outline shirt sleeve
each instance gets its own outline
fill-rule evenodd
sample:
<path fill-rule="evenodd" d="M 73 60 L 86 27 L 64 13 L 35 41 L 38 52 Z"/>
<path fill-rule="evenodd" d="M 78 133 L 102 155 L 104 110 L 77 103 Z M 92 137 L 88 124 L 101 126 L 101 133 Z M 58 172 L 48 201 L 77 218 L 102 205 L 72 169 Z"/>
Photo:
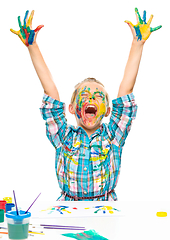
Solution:
<path fill-rule="evenodd" d="M 44 94 L 43 98 L 43 102 L 41 107 L 40 110 L 41 114 L 43 118 L 46 122 L 46 134 L 48 138 L 53 145 L 54 147 L 58 147 L 58 146 L 61 142 L 62 144 L 64 139 L 67 126 L 67 121 L 65 117 L 65 103 L 59 102 L 61 101 L 56 100 L 45 94 Z"/>
<path fill-rule="evenodd" d="M 126 138 L 130 130 L 132 123 L 133 120 L 135 119 L 137 110 L 137 106 L 135 102 L 133 93 L 120 97 L 114 100 L 112 100 L 112 110 L 109 124 L 108 125 L 109 131 L 111 135 L 111 138 L 114 144 L 121 147 L 124 145 Z"/>

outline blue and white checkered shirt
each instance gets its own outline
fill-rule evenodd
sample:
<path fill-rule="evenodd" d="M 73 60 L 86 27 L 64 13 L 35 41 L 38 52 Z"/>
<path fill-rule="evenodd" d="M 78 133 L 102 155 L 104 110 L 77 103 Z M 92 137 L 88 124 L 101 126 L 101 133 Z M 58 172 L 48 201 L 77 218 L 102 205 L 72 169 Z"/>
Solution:
<path fill-rule="evenodd" d="M 46 130 L 47 136 L 55 148 L 56 152 L 55 167 L 58 180 L 62 193 L 59 199 L 65 201 L 85 197 L 93 197 L 93 200 L 117 200 L 116 194 L 114 191 L 108 195 L 104 193 L 114 190 L 117 184 L 118 178 L 120 172 L 122 148 L 124 146 L 125 140 L 131 128 L 132 120 L 136 118 L 137 105 L 135 104 L 133 92 L 131 94 L 118 98 L 112 101 L 112 110 L 110 120 L 108 124 L 102 123 L 99 129 L 97 129 L 89 138 L 86 132 L 82 127 L 75 127 L 67 124 L 67 121 L 65 115 L 65 104 L 54 99 L 45 94 L 43 97 L 43 103 L 40 109 L 44 120 L 46 121 Z M 71 196 L 75 198 L 66 197 L 66 193 Z M 101 197 L 96 197 L 105 194 L 105 196 Z"/>

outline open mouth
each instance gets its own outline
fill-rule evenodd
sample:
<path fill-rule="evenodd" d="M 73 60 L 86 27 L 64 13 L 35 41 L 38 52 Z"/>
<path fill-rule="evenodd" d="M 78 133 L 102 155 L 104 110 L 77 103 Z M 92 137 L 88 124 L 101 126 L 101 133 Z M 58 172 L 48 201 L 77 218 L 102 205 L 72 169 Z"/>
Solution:
<path fill-rule="evenodd" d="M 85 116 L 88 118 L 92 118 L 96 116 L 97 114 L 97 107 L 94 105 L 87 105 L 85 109 Z"/>

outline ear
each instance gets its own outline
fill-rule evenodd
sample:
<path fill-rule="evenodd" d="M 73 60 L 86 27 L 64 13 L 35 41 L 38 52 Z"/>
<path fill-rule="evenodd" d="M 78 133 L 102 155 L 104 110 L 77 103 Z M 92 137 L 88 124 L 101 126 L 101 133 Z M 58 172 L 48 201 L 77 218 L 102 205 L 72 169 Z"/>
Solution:
<path fill-rule="evenodd" d="M 69 111 L 71 114 L 75 114 L 75 110 L 73 104 L 69 104 Z"/>
<path fill-rule="evenodd" d="M 106 112 L 105 117 L 109 116 L 111 109 L 112 108 L 108 107 Z"/>

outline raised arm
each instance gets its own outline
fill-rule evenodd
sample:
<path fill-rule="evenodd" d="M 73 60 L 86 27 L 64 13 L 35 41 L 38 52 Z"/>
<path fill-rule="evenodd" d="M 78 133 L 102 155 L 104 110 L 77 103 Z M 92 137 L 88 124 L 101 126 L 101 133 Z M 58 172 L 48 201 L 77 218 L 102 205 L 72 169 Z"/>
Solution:
<path fill-rule="evenodd" d="M 19 36 L 21 40 L 28 48 L 28 50 L 30 54 L 32 62 L 39 78 L 42 85 L 45 93 L 51 97 L 55 99 L 60 101 L 59 94 L 57 89 L 52 78 L 52 76 L 44 60 L 42 55 L 36 42 L 36 38 L 39 31 L 43 26 L 43 25 L 38 26 L 35 30 L 32 30 L 32 21 L 34 13 L 34 11 L 32 11 L 29 18 L 28 17 L 28 12 L 27 10 L 24 19 L 24 23 L 22 26 L 20 19 L 20 17 L 18 17 L 18 21 L 20 29 L 21 30 L 17 31 L 10 29 L 13 33 Z"/>
<path fill-rule="evenodd" d="M 59 95 L 58 91 L 54 82 L 51 74 L 44 60 L 42 55 L 36 42 L 34 42 L 33 45 L 29 45 L 28 48 L 31 58 L 33 64 L 38 76 L 43 87 L 45 93 L 54 99 L 60 101 Z"/>
<path fill-rule="evenodd" d="M 134 25 L 129 21 L 125 21 L 129 26 L 131 30 L 133 35 L 133 39 L 130 51 L 129 56 L 125 69 L 123 79 L 120 85 L 118 95 L 117 97 L 119 97 L 132 93 L 136 80 L 141 59 L 143 49 L 145 41 L 150 37 L 151 32 L 155 31 L 161 28 L 163 26 L 159 26 L 155 28 L 151 28 L 150 26 L 153 16 L 152 14 L 148 22 L 146 24 L 146 11 L 144 11 L 143 16 L 143 20 L 141 17 L 139 13 L 137 7 L 135 10 L 137 19 L 137 23 L 138 24 Z"/>

